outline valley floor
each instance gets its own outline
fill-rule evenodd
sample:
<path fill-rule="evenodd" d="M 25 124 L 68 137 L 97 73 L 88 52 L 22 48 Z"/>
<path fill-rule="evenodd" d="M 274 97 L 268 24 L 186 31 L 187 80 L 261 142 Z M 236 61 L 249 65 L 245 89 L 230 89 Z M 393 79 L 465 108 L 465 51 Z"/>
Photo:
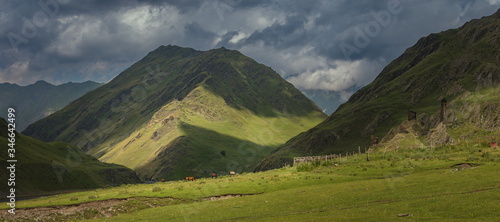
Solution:
<path fill-rule="evenodd" d="M 311 163 L 264 172 L 243 174 L 232 177 L 224 176 L 216 179 L 202 178 L 195 181 L 176 181 L 152 184 L 128 185 L 112 188 L 53 196 L 18 202 L 17 215 L 13 217 L 6 213 L 6 207 L 1 206 L 0 220 L 31 221 L 35 219 L 43 221 L 77 221 L 81 220 L 100 221 L 397 221 L 401 220 L 416 221 L 500 221 L 500 178 L 498 174 L 500 167 L 500 149 L 476 146 L 448 146 L 433 148 L 403 149 L 386 152 L 376 151 L 369 154 L 369 162 L 365 154 L 357 155 L 322 163 Z"/>

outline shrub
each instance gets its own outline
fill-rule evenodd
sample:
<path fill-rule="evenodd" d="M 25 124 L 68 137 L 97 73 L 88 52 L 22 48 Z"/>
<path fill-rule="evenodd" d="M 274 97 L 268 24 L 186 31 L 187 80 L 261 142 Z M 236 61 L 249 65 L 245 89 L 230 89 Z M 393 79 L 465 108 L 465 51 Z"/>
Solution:
<path fill-rule="evenodd" d="M 302 164 L 298 164 L 296 170 L 297 168 L 297 172 L 308 172 L 313 170 L 315 168 L 309 163 L 300 163 Z"/>
<path fill-rule="evenodd" d="M 320 161 L 312 161 L 314 162 L 306 163 L 301 163 L 297 165 L 297 172 L 309 172 L 313 170 L 321 165 Z"/>
<path fill-rule="evenodd" d="M 486 152 L 482 153 L 481 157 L 488 160 L 489 158 L 490 160 L 490 153 L 489 152 Z"/>
<path fill-rule="evenodd" d="M 475 161 L 479 161 L 479 158 L 474 156 L 470 156 L 468 157 L 467 157 L 466 161 L 469 161 L 474 162 Z"/>
<path fill-rule="evenodd" d="M 153 189 L 152 187 L 152 192 L 158 192 L 162 190 L 160 187 L 154 187 Z"/>

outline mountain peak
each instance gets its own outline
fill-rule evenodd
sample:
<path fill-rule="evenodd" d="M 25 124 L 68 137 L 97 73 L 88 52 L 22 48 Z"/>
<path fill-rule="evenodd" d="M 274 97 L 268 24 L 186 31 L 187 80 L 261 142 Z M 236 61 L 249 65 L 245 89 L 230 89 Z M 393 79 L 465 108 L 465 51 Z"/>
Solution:
<path fill-rule="evenodd" d="M 187 48 L 169 44 L 169 45 L 166 46 L 162 45 L 154 50 L 148 53 L 148 55 L 144 58 L 153 57 L 157 57 L 159 56 L 176 58 L 183 57 L 187 57 L 200 53 L 200 51 L 198 51 L 192 48 Z"/>
<path fill-rule="evenodd" d="M 61 110 L 27 128 L 23 133 L 48 141 L 64 141 L 79 145 L 79 149 L 98 157 L 102 160 L 126 165 L 137 170 L 143 178 L 161 177 L 174 178 L 181 178 L 186 175 L 202 175 L 203 171 L 216 169 L 222 171 L 233 162 L 246 163 L 233 170 L 248 171 L 264 156 L 268 154 L 277 144 L 282 144 L 292 136 L 309 128 L 327 117 L 318 107 L 291 84 L 270 68 L 257 62 L 235 50 L 230 50 L 223 47 L 206 51 L 198 51 L 190 48 L 169 45 L 158 47 L 142 59 L 125 70 L 108 83 L 76 100 Z M 247 155 L 234 149 L 243 146 L 257 147 L 257 156 L 250 161 Z M 86 135 L 78 132 L 100 135 L 95 141 L 88 141 Z M 105 144 L 114 144 L 106 148 Z"/>
<path fill-rule="evenodd" d="M 32 85 L 50 85 L 54 86 L 54 85 L 43 80 L 39 80 L 37 81 Z"/>

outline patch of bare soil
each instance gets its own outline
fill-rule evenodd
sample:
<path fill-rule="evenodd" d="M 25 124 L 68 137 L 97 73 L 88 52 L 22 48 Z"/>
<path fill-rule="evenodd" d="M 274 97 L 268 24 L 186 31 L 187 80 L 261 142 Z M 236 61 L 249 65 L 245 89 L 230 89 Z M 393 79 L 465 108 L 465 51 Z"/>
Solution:
<path fill-rule="evenodd" d="M 78 204 L 41 207 L 16 209 L 16 214 L 11 214 L 4 210 L 0 211 L 0 221 L 68 221 L 106 217 L 111 217 L 119 214 L 131 212 L 153 207 L 158 207 L 190 202 L 186 200 L 169 197 L 160 198 L 154 197 L 130 197 L 132 198 L 112 199 L 95 201 Z M 212 201 L 232 198 L 244 196 L 260 194 L 259 192 L 255 194 L 230 194 L 208 197 L 201 199 L 204 201 Z"/>
<path fill-rule="evenodd" d="M 260 194 L 262 193 L 256 193 L 254 194 L 228 194 L 216 196 L 212 196 L 204 198 L 203 199 L 203 200 L 208 201 L 213 201 L 227 199 L 238 197 L 245 196 L 247 196 Z"/>
<path fill-rule="evenodd" d="M 0 211 L 0 221 L 66 221 L 78 219 L 88 219 L 102 217 L 110 217 L 122 213 L 130 212 L 150 207 L 156 207 L 169 205 L 175 202 L 179 202 L 179 200 L 170 197 L 162 198 L 140 197 L 132 197 L 134 198 L 112 199 L 95 201 L 78 204 L 29 208 L 22 208 L 16 209 L 16 214 L 9 214 L 6 210 Z"/>
<path fill-rule="evenodd" d="M 458 170 L 463 170 L 473 168 L 478 166 L 477 164 L 469 163 L 458 163 L 460 164 L 456 164 L 451 167 Z"/>

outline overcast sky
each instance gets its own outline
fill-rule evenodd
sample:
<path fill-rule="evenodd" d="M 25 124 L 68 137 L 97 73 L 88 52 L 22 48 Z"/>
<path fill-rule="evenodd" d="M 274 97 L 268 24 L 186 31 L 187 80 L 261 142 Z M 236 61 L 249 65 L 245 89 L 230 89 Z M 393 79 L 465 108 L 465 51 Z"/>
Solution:
<path fill-rule="evenodd" d="M 257 1 L 229 0 L 201 1 L 189 0 L 185 1 L 89 0 L 0 0 L 0 82 L 8 82 L 26 85 L 41 79 L 56 84 L 72 81 L 79 82 L 88 80 L 106 82 L 159 46 L 171 44 L 203 50 L 222 47 L 238 50 L 259 62 L 271 67 L 299 88 L 332 90 L 348 97 L 352 90 L 365 85 L 373 80 L 383 67 L 422 37 L 436 32 L 459 27 L 469 20 L 492 14 L 500 7 L 500 0 L 448 0 L 422 1 L 418 0 L 384 1 L 363 0 L 285 1 Z"/>

